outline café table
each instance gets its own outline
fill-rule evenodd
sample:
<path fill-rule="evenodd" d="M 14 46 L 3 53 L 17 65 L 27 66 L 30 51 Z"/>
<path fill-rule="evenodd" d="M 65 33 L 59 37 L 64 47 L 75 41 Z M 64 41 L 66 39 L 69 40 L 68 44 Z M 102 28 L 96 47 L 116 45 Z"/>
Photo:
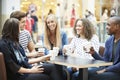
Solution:
<path fill-rule="evenodd" d="M 80 73 L 78 77 L 80 77 L 80 80 L 88 80 L 88 68 L 93 67 L 108 66 L 114 64 L 111 62 L 107 62 L 99 60 L 91 59 L 87 59 L 75 57 L 69 56 L 56 56 L 54 60 L 46 61 L 50 63 L 66 66 L 73 67 L 74 67 L 78 68 Z"/>

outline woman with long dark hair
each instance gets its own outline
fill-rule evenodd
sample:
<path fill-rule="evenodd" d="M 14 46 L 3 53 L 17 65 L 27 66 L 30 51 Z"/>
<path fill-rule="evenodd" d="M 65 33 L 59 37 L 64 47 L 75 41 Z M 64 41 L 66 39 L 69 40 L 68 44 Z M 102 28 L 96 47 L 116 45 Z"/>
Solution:
<path fill-rule="evenodd" d="M 18 19 L 12 18 L 8 19 L 7 19 L 3 27 L 2 34 L 2 36 L 0 40 L 0 52 L 2 52 L 4 56 L 6 68 L 7 76 L 7 80 L 62 80 L 62 78 L 54 65 L 55 64 L 49 64 L 43 63 L 43 65 L 39 65 L 33 66 L 28 63 L 28 59 L 25 54 L 25 52 L 21 45 L 19 43 L 19 34 L 20 30 L 19 27 L 19 23 Z"/>

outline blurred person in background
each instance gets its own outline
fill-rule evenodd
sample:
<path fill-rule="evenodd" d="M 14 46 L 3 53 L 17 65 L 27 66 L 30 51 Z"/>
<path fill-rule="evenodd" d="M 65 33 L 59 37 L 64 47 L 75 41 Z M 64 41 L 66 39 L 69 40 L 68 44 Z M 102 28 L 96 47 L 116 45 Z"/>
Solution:
<path fill-rule="evenodd" d="M 37 11 L 33 10 L 31 12 L 31 17 L 34 21 L 34 23 L 32 27 L 33 37 L 32 35 L 34 43 L 36 43 L 37 39 L 36 41 L 38 34 L 38 18 L 36 14 L 36 12 Z"/>
<path fill-rule="evenodd" d="M 91 20 L 91 22 L 94 26 L 96 30 L 97 28 L 96 22 L 97 23 L 95 15 L 90 11 L 88 10 L 86 10 L 85 18 L 87 18 L 90 22 Z"/>
<path fill-rule="evenodd" d="M 28 11 L 26 14 L 26 22 L 25 29 L 28 30 L 31 35 L 32 35 L 32 29 L 34 22 L 34 21 L 31 17 L 31 15 Z"/>
<path fill-rule="evenodd" d="M 116 12 L 114 8 L 112 9 L 111 9 L 110 13 L 110 17 L 112 17 L 116 16 Z"/>
<path fill-rule="evenodd" d="M 34 29 L 32 29 L 34 33 L 37 33 L 38 31 L 38 25 L 37 27 L 38 17 L 36 16 L 36 12 L 34 10 L 32 11 L 31 12 L 31 18 L 33 18 L 34 22 L 33 27 L 32 28 Z"/>
<path fill-rule="evenodd" d="M 75 22 L 76 17 L 75 10 L 75 4 L 72 4 L 71 16 L 70 23 L 70 27 L 73 27 Z"/>
<path fill-rule="evenodd" d="M 53 14 L 53 10 L 51 9 L 49 9 L 48 15 Z"/>
<path fill-rule="evenodd" d="M 105 9 L 101 18 L 101 21 L 107 21 L 109 17 L 108 16 L 108 11 L 109 10 Z"/>

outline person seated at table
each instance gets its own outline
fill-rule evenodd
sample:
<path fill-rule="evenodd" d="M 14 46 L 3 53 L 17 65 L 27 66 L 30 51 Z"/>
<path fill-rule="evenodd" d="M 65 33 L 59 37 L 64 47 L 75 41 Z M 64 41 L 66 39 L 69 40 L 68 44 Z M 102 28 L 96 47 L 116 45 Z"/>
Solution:
<path fill-rule="evenodd" d="M 109 39 L 106 41 L 105 46 L 104 56 L 102 57 L 98 55 L 94 49 L 95 48 L 91 48 L 90 53 L 90 55 L 91 53 L 93 57 L 98 60 L 103 60 L 109 62 L 111 62 L 112 60 L 113 64 L 113 65 L 102 68 L 93 68 L 93 69 L 89 71 L 89 80 L 97 80 L 95 79 L 100 80 L 120 80 L 120 17 L 118 16 L 114 16 L 116 17 L 112 17 L 108 20 L 106 28 L 107 30 L 108 35 L 111 35 Z"/>
<path fill-rule="evenodd" d="M 60 74 L 57 69 L 55 65 L 53 64 L 47 64 L 45 63 L 42 65 L 31 66 L 28 62 L 28 58 L 26 57 L 25 52 L 22 46 L 20 45 L 19 40 L 19 35 L 20 31 L 19 26 L 19 20 L 14 18 L 9 18 L 11 19 L 7 19 L 4 24 L 2 32 L 2 36 L 0 40 L 0 52 L 2 52 L 3 53 L 6 67 L 7 76 L 7 80 L 63 80 L 63 77 L 60 76 Z"/>
<path fill-rule="evenodd" d="M 65 51 L 67 50 L 65 49 L 70 49 L 69 53 L 68 53 L 69 55 L 71 51 L 71 56 L 82 58 L 93 59 L 93 57 L 89 54 L 85 52 L 84 47 L 92 45 L 97 52 L 99 49 L 99 41 L 98 37 L 95 33 L 93 24 L 87 19 L 83 18 L 82 19 L 77 19 L 75 22 L 74 29 L 75 37 L 72 39 L 71 43 L 67 46 L 67 48 L 64 47 L 63 51 L 67 54 Z M 77 75 L 78 75 L 78 72 L 80 72 L 75 69 L 77 68 L 68 68 L 68 70 L 71 76 L 71 79 L 73 80 L 72 77 L 72 76 Z"/>
<path fill-rule="evenodd" d="M 57 47 L 61 50 L 59 50 L 59 54 L 57 55 L 62 55 L 62 49 L 64 45 L 68 44 L 68 40 L 67 35 L 64 31 L 60 30 L 60 26 L 58 26 L 58 22 L 56 16 L 53 14 L 49 14 L 51 15 L 48 15 L 45 21 L 45 28 L 44 35 L 41 36 L 41 38 L 43 42 L 44 47 L 46 48 L 45 53 L 45 54 L 49 54 L 49 50 L 52 50 L 54 46 L 55 47 Z"/>
<path fill-rule="evenodd" d="M 104 67 L 93 68 L 88 71 L 88 80 L 120 80 L 120 16 L 115 16 L 113 17 L 112 17 L 108 19 L 106 28 L 107 32 L 108 35 L 112 35 L 106 40 L 105 45 L 105 49 L 103 57 L 102 57 L 99 55 L 97 53 L 93 47 L 92 46 L 89 53 L 94 57 L 94 59 L 98 60 L 102 60 L 108 62 L 113 62 L 113 65 Z"/>
<path fill-rule="evenodd" d="M 19 20 L 20 22 L 19 27 L 20 25 L 20 30 L 19 41 L 24 50 L 25 50 L 27 57 L 32 58 L 30 57 L 35 57 L 42 56 L 45 54 L 43 53 L 36 52 L 35 48 L 35 44 L 34 44 L 30 33 L 28 33 L 30 32 L 25 29 L 26 21 L 26 13 L 25 13 L 21 11 L 15 11 L 10 14 L 10 18 L 15 18 Z"/>
<path fill-rule="evenodd" d="M 43 41 L 43 45 L 45 48 L 45 55 L 47 55 L 51 52 L 48 51 L 53 50 L 54 47 L 60 48 L 59 49 L 58 55 L 63 55 L 62 50 L 63 46 L 67 44 L 68 44 L 68 40 L 67 35 L 64 31 L 60 30 L 60 26 L 58 24 L 57 18 L 54 14 L 50 14 L 46 17 L 44 29 L 44 34 L 39 38 Z M 56 65 L 58 70 L 63 74 L 64 80 L 66 77 L 66 75 L 64 71 L 64 67 L 59 65 Z"/>

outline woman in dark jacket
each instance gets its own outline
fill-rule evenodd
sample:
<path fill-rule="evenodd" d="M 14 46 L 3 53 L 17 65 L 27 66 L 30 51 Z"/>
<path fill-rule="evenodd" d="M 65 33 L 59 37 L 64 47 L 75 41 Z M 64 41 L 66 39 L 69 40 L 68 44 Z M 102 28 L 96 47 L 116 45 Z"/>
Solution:
<path fill-rule="evenodd" d="M 1 51 L 4 55 L 5 62 L 7 75 L 7 80 L 62 80 L 62 78 L 56 68 L 53 64 L 46 64 L 46 63 L 42 65 L 33 66 L 28 63 L 28 59 L 25 54 L 24 50 L 19 43 L 19 31 L 20 33 L 19 26 L 19 22 L 18 20 L 14 18 L 9 18 L 11 19 L 7 19 L 3 27 L 2 34 L 2 38 L 0 40 L 0 53 Z"/>

